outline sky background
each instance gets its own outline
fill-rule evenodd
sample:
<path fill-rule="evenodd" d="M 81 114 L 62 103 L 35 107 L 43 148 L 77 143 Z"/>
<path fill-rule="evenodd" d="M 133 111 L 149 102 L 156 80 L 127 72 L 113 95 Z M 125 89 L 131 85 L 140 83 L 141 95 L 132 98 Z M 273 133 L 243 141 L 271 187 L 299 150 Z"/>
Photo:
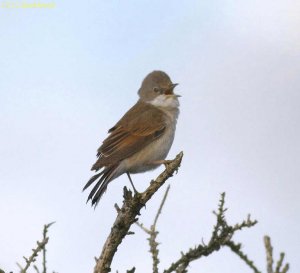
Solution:
<path fill-rule="evenodd" d="M 0 9 L 0 186 L 0 269 L 17 272 L 16 262 L 24 263 L 21 256 L 29 256 L 46 223 L 56 221 L 49 231 L 48 268 L 60 273 L 93 272 L 94 256 L 98 256 L 116 215 L 114 204 L 121 204 L 123 185 L 130 186 L 127 177 L 123 176 L 112 182 L 96 210 L 85 204 L 88 192 L 81 193 L 81 189 L 92 174 L 89 170 L 96 159 L 96 151 L 108 131 L 137 100 L 137 91 L 145 75 L 156 69 L 165 70 L 174 82 L 181 83 L 176 89 L 182 96 L 176 136 L 168 158 L 174 158 L 178 152 L 184 151 L 184 158 L 179 173 L 169 180 L 171 190 L 158 224 L 160 248 L 161 270 L 180 257 L 180 252 L 203 241 L 208 242 L 215 219 L 212 210 L 216 209 L 221 192 L 226 191 L 227 221 L 233 224 L 244 219 L 249 213 L 260 222 L 254 227 L 237 234 L 235 239 L 243 244 L 243 249 L 265 273 L 265 253 L 262 239 L 265 234 L 271 235 L 276 259 L 283 250 L 293 272 L 300 268 L 300 240 L 299 236 L 300 152 L 300 2 L 296 0 L 267 0 L 239 1 L 235 0 L 185 1 L 57 1 L 54 9 Z M 151 272 L 151 260 L 145 234 L 133 225 L 134 236 L 126 237 L 113 260 L 112 272 L 123 272 L 135 265 L 138 272 Z M 192 263 L 188 272 L 208 272 L 212 273 L 253 272 L 237 257 L 226 248 L 217 253 Z M 166 184 L 142 211 L 140 221 L 147 225 L 151 224 L 165 190 Z M 156 171 L 132 176 L 136 186 L 141 192 L 162 171 L 162 167 Z"/>

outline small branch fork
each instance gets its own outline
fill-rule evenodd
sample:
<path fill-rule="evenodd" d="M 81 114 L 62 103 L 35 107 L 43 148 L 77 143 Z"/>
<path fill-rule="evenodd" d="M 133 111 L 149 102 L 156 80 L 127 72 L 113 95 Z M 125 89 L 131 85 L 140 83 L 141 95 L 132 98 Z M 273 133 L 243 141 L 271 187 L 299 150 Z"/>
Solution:
<path fill-rule="evenodd" d="M 56 222 L 53 222 L 46 225 L 44 225 L 43 234 L 43 239 L 41 242 L 37 241 L 37 247 L 31 250 L 33 251 L 31 256 L 29 258 L 23 257 L 26 263 L 25 267 L 23 268 L 18 262 L 17 264 L 20 269 L 20 273 L 26 273 L 30 266 L 35 262 L 39 252 L 42 252 L 43 254 L 43 259 L 42 261 L 43 269 L 42 273 L 46 273 L 47 270 L 46 265 L 46 246 L 49 240 L 49 237 L 47 237 L 47 233 L 50 226 L 54 224 Z M 39 273 L 40 272 L 37 266 L 35 265 L 33 265 L 35 271 Z"/>
<path fill-rule="evenodd" d="M 218 211 L 213 213 L 217 216 L 216 217 L 217 222 L 213 229 L 211 237 L 207 245 L 203 243 L 191 249 L 185 253 L 182 253 L 182 256 L 176 262 L 172 263 L 170 267 L 163 272 L 168 273 L 174 272 L 179 273 L 187 273 L 187 268 L 192 261 L 199 259 L 204 256 L 207 256 L 211 254 L 216 251 L 219 251 L 221 247 L 226 246 L 231 242 L 232 237 L 235 232 L 244 228 L 248 228 L 254 226 L 257 222 L 256 220 L 252 221 L 249 215 L 247 219 L 241 223 L 231 226 L 226 222 L 225 217 L 226 208 L 224 208 L 225 198 L 225 193 L 222 193 L 219 204 Z"/>
<path fill-rule="evenodd" d="M 286 273 L 289 269 L 289 265 L 287 262 L 283 267 L 283 262 L 285 255 L 286 254 L 282 252 L 281 251 L 280 256 L 274 271 L 273 264 L 273 248 L 271 244 L 271 240 L 269 236 L 265 236 L 264 238 L 264 242 L 266 251 L 267 263 L 267 273 Z"/>
<path fill-rule="evenodd" d="M 248 258 L 247 255 L 242 252 L 240 243 L 236 243 L 231 239 L 236 231 L 241 230 L 245 228 L 249 228 L 257 224 L 257 220 L 251 220 L 249 214 L 247 219 L 240 223 L 233 226 L 228 225 L 225 219 L 225 213 L 227 209 L 224 208 L 225 198 L 225 193 L 222 193 L 220 199 L 218 211 L 213 213 L 216 215 L 217 224 L 214 227 L 211 238 L 208 244 L 206 245 L 203 243 L 191 249 L 186 253 L 182 253 L 182 257 L 172 264 L 168 269 L 164 270 L 164 273 L 169 273 L 173 272 L 180 273 L 187 273 L 187 268 L 191 262 L 204 256 L 207 256 L 211 254 L 216 251 L 219 251 L 221 247 L 226 246 L 228 247 L 236 254 L 252 269 L 254 273 L 262 273 L 262 271 L 258 270 L 253 261 Z M 269 237 L 265 235 L 264 239 L 267 257 L 267 273 L 286 273 L 289 268 L 289 264 L 286 264 L 283 266 L 284 253 L 280 253 L 280 257 L 276 265 L 275 271 L 273 268 L 273 251 Z"/>
<path fill-rule="evenodd" d="M 140 193 L 136 193 L 132 197 L 132 192 L 128 190 L 124 186 L 124 199 L 122 207 L 120 209 L 116 204 L 115 206 L 118 213 L 115 221 L 111 229 L 111 231 L 104 245 L 99 259 L 97 259 L 96 264 L 94 269 L 94 273 L 107 273 L 111 271 L 110 267 L 115 253 L 116 253 L 118 247 L 121 243 L 124 238 L 129 232 L 131 225 L 137 221 L 140 214 L 140 211 L 151 198 L 154 194 L 165 182 L 169 178 L 177 171 L 181 163 L 183 156 L 183 152 L 180 152 L 176 157 L 176 158 L 168 163 L 168 167 L 159 175 L 155 181 L 151 181 L 150 185 L 144 192 Z"/>
<path fill-rule="evenodd" d="M 283 262 L 285 255 L 285 253 L 281 252 L 280 257 L 276 265 L 275 271 L 273 268 L 273 249 L 271 243 L 270 237 L 268 236 L 264 236 L 264 242 L 266 251 L 267 273 L 286 273 L 289 269 L 289 265 L 287 262 L 283 267 Z M 252 268 L 255 273 L 261 273 L 254 265 L 253 261 L 249 260 L 247 256 L 241 251 L 241 244 L 237 244 L 231 241 L 226 244 L 226 245 L 243 260 L 244 260 L 246 264 L 248 264 L 250 268 Z"/>

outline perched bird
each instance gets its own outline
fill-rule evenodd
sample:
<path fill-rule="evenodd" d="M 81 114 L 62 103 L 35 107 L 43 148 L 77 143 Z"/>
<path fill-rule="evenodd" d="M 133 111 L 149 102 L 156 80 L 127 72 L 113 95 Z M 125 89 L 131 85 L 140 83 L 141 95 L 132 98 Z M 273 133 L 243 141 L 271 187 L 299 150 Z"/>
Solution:
<path fill-rule="evenodd" d="M 165 159 L 173 142 L 179 110 L 179 105 L 178 96 L 173 91 L 177 84 L 172 83 L 170 78 L 164 71 L 153 71 L 145 77 L 138 92 L 139 99 L 135 105 L 108 131 L 109 135 L 103 142 L 97 153 L 98 158 L 91 170 L 99 172 L 88 181 L 83 190 L 87 189 L 94 181 L 95 184 L 88 197 L 87 203 L 90 199 L 93 206 L 97 205 L 101 197 L 107 188 L 107 185 L 114 179 L 125 173 L 126 173 L 135 191 L 130 175 L 134 173 L 139 173 L 154 169 L 160 165 L 166 163 Z"/>

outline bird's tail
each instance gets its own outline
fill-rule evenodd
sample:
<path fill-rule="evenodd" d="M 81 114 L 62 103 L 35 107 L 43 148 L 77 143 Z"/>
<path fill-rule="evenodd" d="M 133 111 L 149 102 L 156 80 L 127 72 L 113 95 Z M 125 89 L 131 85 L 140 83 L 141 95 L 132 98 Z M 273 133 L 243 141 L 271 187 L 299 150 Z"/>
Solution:
<path fill-rule="evenodd" d="M 101 197 L 106 190 L 109 183 L 109 182 L 121 174 L 117 174 L 118 165 L 113 165 L 111 166 L 105 167 L 105 169 L 90 178 L 90 179 L 86 184 L 83 189 L 83 191 L 85 190 L 98 179 L 97 183 L 95 185 L 91 191 L 88 197 L 87 202 L 91 199 L 92 206 L 96 207 Z"/>

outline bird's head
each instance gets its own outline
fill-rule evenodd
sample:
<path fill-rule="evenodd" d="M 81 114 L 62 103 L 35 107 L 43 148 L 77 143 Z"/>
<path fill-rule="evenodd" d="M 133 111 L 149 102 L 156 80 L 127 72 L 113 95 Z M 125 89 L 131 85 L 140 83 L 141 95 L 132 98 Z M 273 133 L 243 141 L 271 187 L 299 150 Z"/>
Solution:
<path fill-rule="evenodd" d="M 181 96 L 174 93 L 174 89 L 178 84 L 172 82 L 170 78 L 165 72 L 161 71 L 153 71 L 147 75 L 143 81 L 138 93 L 142 101 L 150 103 L 157 106 L 164 106 L 164 104 L 169 104 L 173 101 L 179 102 L 177 98 Z"/>

